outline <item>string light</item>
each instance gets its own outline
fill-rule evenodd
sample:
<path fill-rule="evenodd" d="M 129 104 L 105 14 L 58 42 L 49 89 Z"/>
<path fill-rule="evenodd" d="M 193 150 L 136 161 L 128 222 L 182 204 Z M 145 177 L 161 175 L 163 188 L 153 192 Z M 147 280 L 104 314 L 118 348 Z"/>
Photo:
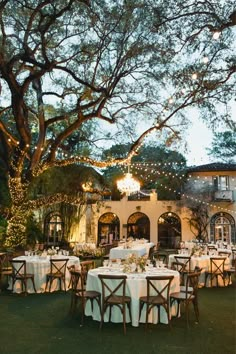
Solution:
<path fill-rule="evenodd" d="M 37 208 L 40 206 L 52 204 L 61 201 L 67 201 L 71 203 L 75 203 L 79 200 L 75 198 L 74 199 L 64 195 L 58 195 L 51 197 L 45 197 L 35 201 L 29 201 L 25 204 L 25 192 L 28 186 L 27 185 L 23 185 L 19 179 L 12 179 L 9 184 L 10 193 L 13 201 L 12 214 L 15 214 L 15 218 L 9 223 L 8 230 L 11 230 L 10 235 L 8 240 L 13 240 L 15 235 L 19 232 L 19 240 L 23 242 L 22 238 L 24 234 L 24 225 L 21 223 L 27 214 L 26 206 L 28 207 Z M 128 163 L 132 157 L 136 154 L 143 144 L 143 139 L 137 145 L 134 151 L 129 154 L 128 158 L 120 160 L 121 159 L 112 159 L 108 161 L 96 161 L 92 159 L 84 157 L 74 156 L 67 158 L 67 154 L 64 154 L 65 159 L 55 161 L 52 163 L 41 162 L 33 171 L 33 176 L 36 176 L 53 166 L 64 166 L 75 163 L 79 163 L 86 164 L 101 168 L 116 165 L 124 165 Z M 177 176 L 180 180 L 185 176 L 172 173 L 169 173 L 169 177 L 176 178 Z M 213 39 L 218 40 L 221 33 L 217 31 L 213 33 Z M 13 144 L 19 145 L 19 141 L 10 138 L 7 140 Z M 148 175 L 150 179 L 151 173 L 155 173 L 162 175 L 162 171 L 158 171 L 152 170 Z M 207 203 L 207 205 L 223 210 L 226 210 L 219 206 Z M 203 57 L 202 61 L 205 65 L 209 61 L 208 57 Z M 174 97 L 170 97 L 167 103 L 171 104 L 174 102 Z M 195 72 L 192 76 L 193 81 L 197 79 L 198 76 Z M 194 183 L 199 183 L 199 176 L 194 178 Z M 161 129 L 161 126 L 158 122 L 155 127 L 157 130 Z M 186 90 L 184 87 L 181 91 L 182 95 L 186 93 Z M 22 149 L 20 156 L 24 156 L 25 153 Z M 189 174 L 188 182 L 193 177 Z M 167 109 L 165 108 L 162 113 L 166 113 Z M 14 169 L 16 170 L 19 168 L 14 165 Z M 31 148 L 37 150 L 37 146 Z M 158 164 L 152 164 L 153 168 Z M 205 177 L 207 183 L 209 177 Z M 179 97 L 178 91 L 175 96 Z M 19 227 L 17 231 L 16 230 L 17 224 Z M 26 144 L 27 149 L 30 144 Z M 195 201 L 200 201 L 199 199 L 195 199 Z M 234 212 L 231 209 L 227 211 Z M 41 152 L 45 149 L 41 148 Z M 51 152 L 49 148 L 47 152 Z M 169 188 L 169 192 L 173 189 Z M 167 164 L 163 165 L 167 167 Z M 210 183 L 208 184 L 212 185 L 214 184 Z M 188 198 L 194 198 L 189 196 Z M 17 171 L 19 176 L 20 173 Z"/>
<path fill-rule="evenodd" d="M 205 64 L 207 64 L 209 62 L 209 58 L 205 56 L 205 57 L 202 58 L 202 62 Z"/>
<path fill-rule="evenodd" d="M 219 39 L 221 33 L 217 31 L 213 33 L 213 39 L 215 39 L 215 40 Z"/>

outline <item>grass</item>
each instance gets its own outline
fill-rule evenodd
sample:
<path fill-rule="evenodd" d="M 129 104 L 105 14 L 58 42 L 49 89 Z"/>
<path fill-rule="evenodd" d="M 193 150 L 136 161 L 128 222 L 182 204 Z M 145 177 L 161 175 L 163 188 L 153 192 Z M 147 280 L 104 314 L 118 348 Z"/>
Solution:
<path fill-rule="evenodd" d="M 191 312 L 191 324 L 189 329 L 186 328 L 185 316 L 172 320 L 172 330 L 165 325 L 150 325 L 146 333 L 143 323 L 138 328 L 127 325 L 127 335 L 123 334 L 122 324 L 105 323 L 103 329 L 99 332 L 99 323 L 86 316 L 84 326 L 80 326 L 80 308 L 73 317 L 68 313 L 70 302 L 70 291 L 65 295 L 64 293 L 38 294 L 25 296 L 13 294 L 3 290 L 0 294 L 0 354 L 7 354 L 48 354 L 68 354 L 72 353 L 81 354 L 109 354 L 147 354 L 166 353 L 197 354 L 212 353 L 216 354 L 235 353 L 236 345 L 235 335 L 236 321 L 235 284 L 225 288 L 204 288 L 199 290 L 200 322 L 196 324 L 193 312 Z"/>

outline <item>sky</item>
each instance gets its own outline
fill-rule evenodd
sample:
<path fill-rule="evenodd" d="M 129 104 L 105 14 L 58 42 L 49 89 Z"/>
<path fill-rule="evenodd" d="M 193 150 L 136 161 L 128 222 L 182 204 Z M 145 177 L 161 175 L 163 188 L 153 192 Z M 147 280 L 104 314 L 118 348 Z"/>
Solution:
<path fill-rule="evenodd" d="M 189 127 L 185 137 L 188 145 L 188 152 L 184 151 L 180 152 L 186 157 L 188 166 L 195 165 L 201 165 L 211 163 L 216 161 L 215 157 L 208 156 L 206 148 L 210 148 L 213 140 L 213 134 L 212 130 L 207 127 L 197 114 L 195 115 L 194 110 L 193 112 L 192 119 L 192 123 Z M 236 124 L 236 105 L 235 101 L 230 102 L 230 106 L 232 114 L 231 118 Z M 229 130 L 229 128 L 223 126 L 223 130 L 217 130 L 217 132 L 222 131 Z"/>
<path fill-rule="evenodd" d="M 213 137 L 212 131 L 208 129 L 204 123 L 199 120 L 195 120 L 191 127 L 190 126 L 186 134 L 186 139 L 188 146 L 189 152 L 183 154 L 187 160 L 187 165 L 201 165 L 209 163 L 214 161 L 207 154 L 206 148 L 210 148 Z"/>

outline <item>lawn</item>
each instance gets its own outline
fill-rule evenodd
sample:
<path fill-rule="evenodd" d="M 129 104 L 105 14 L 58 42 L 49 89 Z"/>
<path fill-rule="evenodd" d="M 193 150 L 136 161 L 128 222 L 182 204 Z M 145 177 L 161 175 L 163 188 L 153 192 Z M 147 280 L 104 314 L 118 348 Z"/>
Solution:
<path fill-rule="evenodd" d="M 150 325 L 146 332 L 143 323 L 138 328 L 127 325 L 127 335 L 123 334 L 122 324 L 105 323 L 103 329 L 99 332 L 99 324 L 88 317 L 85 318 L 84 326 L 80 326 L 80 308 L 74 316 L 69 315 L 70 293 L 63 293 L 39 294 L 24 296 L 4 291 L 0 292 L 0 354 L 37 354 L 64 354 L 69 353 L 88 354 L 92 353 L 113 354 L 151 354 L 162 353 L 201 354 L 208 353 L 221 354 L 229 353 L 234 354 L 236 350 L 236 342 L 235 338 L 236 320 L 235 284 L 225 288 L 204 288 L 199 290 L 200 322 L 196 324 L 193 311 L 190 318 L 191 322 L 189 330 L 187 329 L 184 315 L 180 318 L 172 320 L 172 330 L 165 325 Z"/>

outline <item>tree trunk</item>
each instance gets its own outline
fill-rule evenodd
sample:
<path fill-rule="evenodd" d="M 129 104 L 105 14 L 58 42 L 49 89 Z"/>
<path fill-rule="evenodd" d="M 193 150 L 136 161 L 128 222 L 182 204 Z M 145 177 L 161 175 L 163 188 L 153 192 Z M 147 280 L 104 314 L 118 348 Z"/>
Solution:
<path fill-rule="evenodd" d="M 11 210 L 7 225 L 6 234 L 5 246 L 7 247 L 16 248 L 20 246 L 24 247 L 27 241 L 26 230 L 27 219 L 30 213 L 30 211 L 26 206 L 27 185 L 22 185 L 20 178 L 9 178 L 8 182 L 9 184 L 9 188 L 11 199 Z"/>
<path fill-rule="evenodd" d="M 6 237 L 5 244 L 6 247 L 17 248 L 15 247 L 23 246 L 22 247 L 26 245 L 27 238 L 26 233 L 26 228 L 27 218 L 29 213 L 19 206 L 14 206 L 13 204 L 12 209 L 12 215 L 8 222 L 6 233 Z"/>

